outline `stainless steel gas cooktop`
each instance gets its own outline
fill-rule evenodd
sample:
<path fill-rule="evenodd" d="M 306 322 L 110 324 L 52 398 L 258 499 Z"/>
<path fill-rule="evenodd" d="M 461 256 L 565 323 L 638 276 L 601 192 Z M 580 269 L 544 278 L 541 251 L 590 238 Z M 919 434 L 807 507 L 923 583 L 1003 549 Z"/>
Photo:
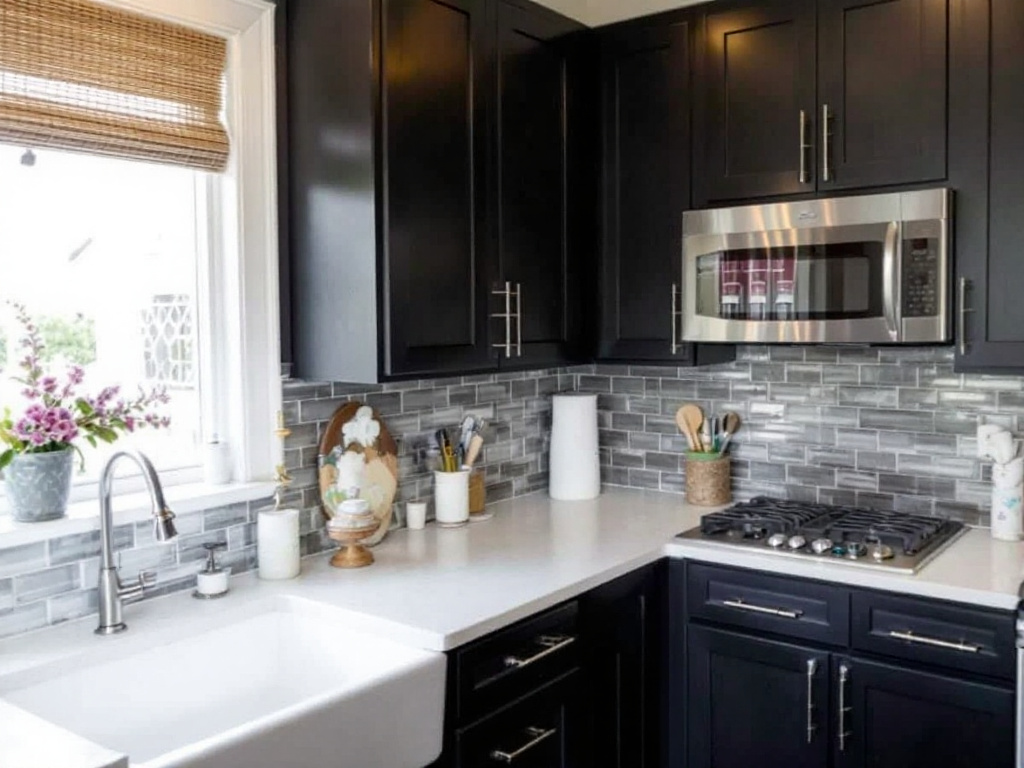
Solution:
<path fill-rule="evenodd" d="M 702 517 L 700 526 L 680 534 L 678 538 L 711 542 L 757 550 L 767 554 L 825 561 L 906 573 L 915 573 L 966 530 L 965 524 L 943 518 L 912 515 L 862 508 L 809 503 L 761 497 L 750 500 Z"/>

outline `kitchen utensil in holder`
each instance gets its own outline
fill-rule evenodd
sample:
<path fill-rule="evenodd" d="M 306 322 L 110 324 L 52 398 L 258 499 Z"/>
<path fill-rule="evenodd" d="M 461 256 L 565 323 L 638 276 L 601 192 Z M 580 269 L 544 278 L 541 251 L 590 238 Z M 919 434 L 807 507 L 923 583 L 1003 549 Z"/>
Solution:
<path fill-rule="evenodd" d="M 490 517 L 486 512 L 486 498 L 485 479 L 484 472 L 478 470 L 471 472 L 469 479 L 469 512 L 471 521 L 485 519 Z"/>
<path fill-rule="evenodd" d="M 716 454 L 689 452 L 686 454 L 685 477 L 685 485 L 686 501 L 691 504 L 702 506 L 720 506 L 732 501 L 731 484 L 731 457 L 727 454 Z"/>

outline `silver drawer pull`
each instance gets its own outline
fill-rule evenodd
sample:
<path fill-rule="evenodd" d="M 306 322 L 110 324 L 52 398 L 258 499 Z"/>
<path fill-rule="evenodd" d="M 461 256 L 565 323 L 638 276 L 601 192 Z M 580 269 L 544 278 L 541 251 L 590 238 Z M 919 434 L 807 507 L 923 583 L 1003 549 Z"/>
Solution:
<path fill-rule="evenodd" d="M 948 641 L 915 634 L 911 631 L 901 631 L 893 630 L 888 633 L 891 638 L 917 644 L 968 653 L 978 653 L 982 650 L 982 646 L 963 642 L 964 641 L 954 642 Z"/>
<path fill-rule="evenodd" d="M 514 656 L 509 656 L 504 659 L 504 665 L 508 668 L 522 668 L 530 665 L 561 650 L 575 642 L 576 638 L 572 636 L 566 636 L 556 635 L 554 636 L 540 636 L 535 642 L 542 647 L 541 651 L 534 655 L 525 659 Z"/>
<path fill-rule="evenodd" d="M 546 729 L 535 727 L 528 727 L 524 730 L 531 740 L 518 749 L 512 752 L 507 752 L 495 749 L 489 754 L 493 760 L 507 764 L 511 764 L 517 759 L 541 743 L 557 733 L 557 729 Z"/>
<path fill-rule="evenodd" d="M 792 610 L 772 607 L 768 607 L 747 603 L 740 598 L 733 598 L 735 599 L 723 601 L 723 605 L 733 608 L 791 619 L 798 619 L 802 616 L 803 612 L 799 610 Z"/>

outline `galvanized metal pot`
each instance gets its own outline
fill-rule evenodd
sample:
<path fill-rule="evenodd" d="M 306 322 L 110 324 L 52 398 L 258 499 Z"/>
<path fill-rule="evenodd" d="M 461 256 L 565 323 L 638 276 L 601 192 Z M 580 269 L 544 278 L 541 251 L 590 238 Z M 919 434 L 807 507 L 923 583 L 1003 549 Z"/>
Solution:
<path fill-rule="evenodd" d="M 20 522 L 39 522 L 58 519 L 65 515 L 69 496 L 73 469 L 74 451 L 70 448 L 64 450 L 45 453 L 25 453 L 16 455 L 4 471 L 6 491 L 15 519 Z"/>

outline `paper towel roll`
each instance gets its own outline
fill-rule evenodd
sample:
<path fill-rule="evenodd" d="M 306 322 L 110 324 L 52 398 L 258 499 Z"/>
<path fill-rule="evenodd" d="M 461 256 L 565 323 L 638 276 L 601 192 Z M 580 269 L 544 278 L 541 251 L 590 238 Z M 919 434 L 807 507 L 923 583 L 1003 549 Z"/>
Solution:
<path fill-rule="evenodd" d="M 597 412 L 597 395 L 584 393 L 561 393 L 553 396 L 553 404 L 549 483 L 549 493 L 552 499 L 570 501 L 592 499 L 600 495 L 600 477 Z"/>
<path fill-rule="evenodd" d="M 266 580 L 284 580 L 296 577 L 300 570 L 299 513 L 295 508 L 260 512 L 258 516 L 257 531 L 257 543 L 258 573 L 260 578 Z"/>

